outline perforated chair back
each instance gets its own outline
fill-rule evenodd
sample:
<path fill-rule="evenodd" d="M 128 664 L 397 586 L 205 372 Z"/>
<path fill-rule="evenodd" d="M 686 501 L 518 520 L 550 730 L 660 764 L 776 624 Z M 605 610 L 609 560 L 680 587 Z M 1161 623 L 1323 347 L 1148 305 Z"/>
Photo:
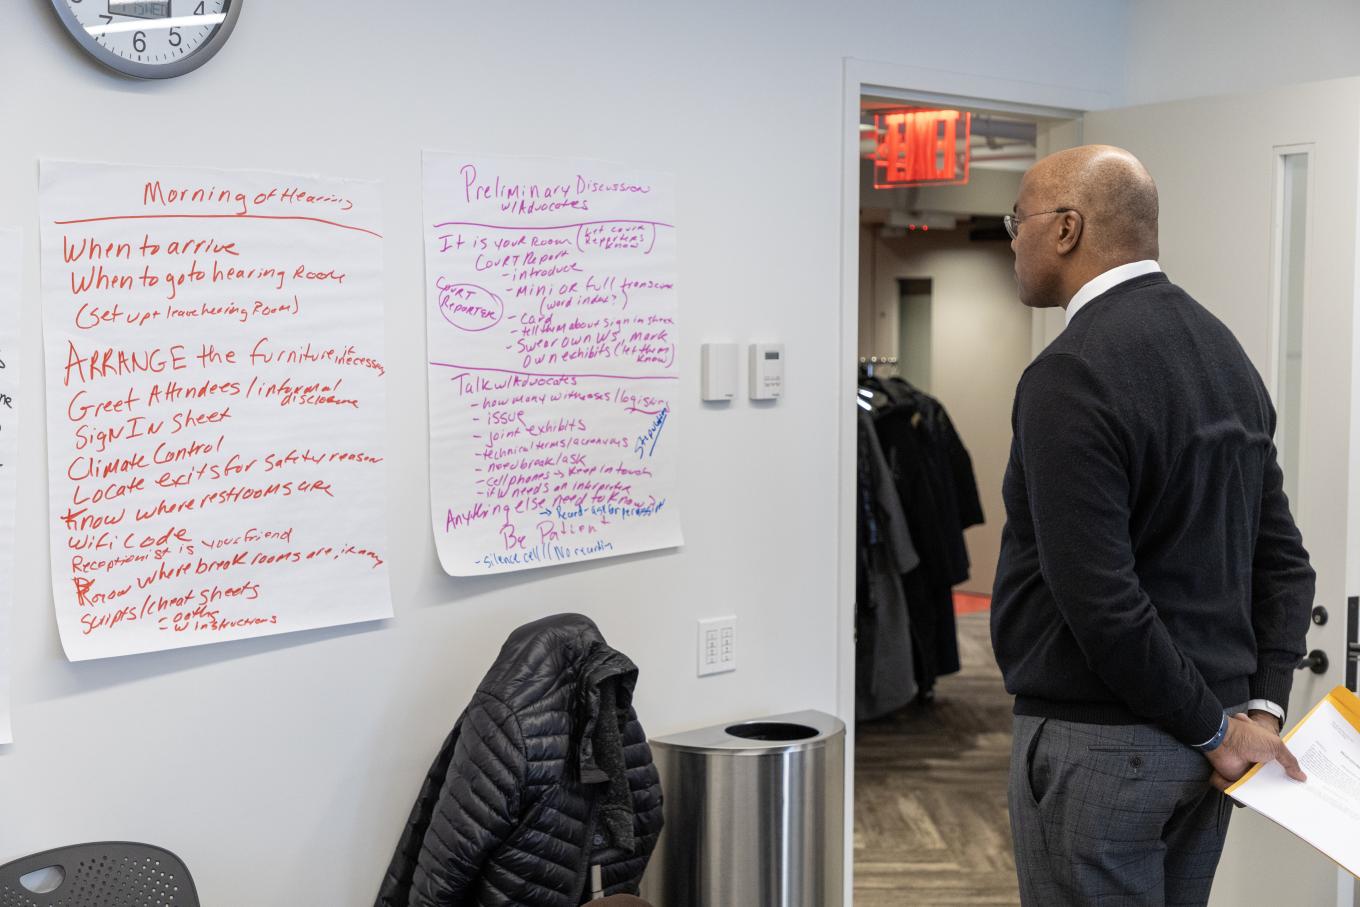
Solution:
<path fill-rule="evenodd" d="M 185 863 L 167 850 L 152 845 L 130 842 L 97 842 L 58 848 L 18 859 L 0 867 L 0 907 L 200 907 L 195 887 Z M 54 889 L 42 893 L 31 891 L 20 882 L 21 878 L 53 866 L 61 868 L 64 878 Z"/>

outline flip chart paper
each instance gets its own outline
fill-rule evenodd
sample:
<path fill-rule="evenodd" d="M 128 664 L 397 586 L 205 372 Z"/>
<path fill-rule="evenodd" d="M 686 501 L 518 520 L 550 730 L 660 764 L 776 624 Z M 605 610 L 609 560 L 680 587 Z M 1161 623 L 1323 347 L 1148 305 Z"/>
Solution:
<path fill-rule="evenodd" d="M 379 192 L 373 183 L 277 173 L 44 161 L 41 168 L 42 280 L 47 390 L 51 556 L 56 613 L 65 654 L 77 660 L 210 643 L 389 617 L 392 607 L 386 566 L 383 299 Z"/>
<path fill-rule="evenodd" d="M 12 647 L 10 615 L 12 605 L 16 498 L 18 383 L 17 361 L 21 242 L 20 232 L 13 230 L 0 230 L 0 745 L 13 742 L 11 717 L 9 669 Z"/>
<path fill-rule="evenodd" d="M 1327 855 L 1352 874 L 1360 876 L 1360 756 L 1360 699 L 1340 685 L 1319 703 L 1284 738 L 1309 779 L 1302 783 L 1290 780 L 1277 761 L 1258 765 L 1227 789 L 1228 794 L 1241 803 L 1265 815 Z"/>
<path fill-rule="evenodd" d="M 683 543 L 675 494 L 678 443 L 674 400 L 678 376 L 676 236 L 673 182 L 669 176 L 596 161 L 482 156 L 429 152 L 424 155 L 426 286 L 430 386 L 432 519 L 441 564 L 452 576 L 504 572 L 675 546 Z"/>

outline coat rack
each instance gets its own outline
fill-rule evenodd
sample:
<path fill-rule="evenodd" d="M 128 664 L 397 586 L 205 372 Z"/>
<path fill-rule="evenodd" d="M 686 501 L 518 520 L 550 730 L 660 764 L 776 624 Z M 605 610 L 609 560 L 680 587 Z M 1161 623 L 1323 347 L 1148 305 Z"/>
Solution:
<path fill-rule="evenodd" d="M 868 377 L 872 377 L 879 367 L 890 367 L 895 370 L 898 366 L 899 360 L 897 356 L 871 356 L 867 357 L 859 357 L 859 364 L 861 372 Z"/>

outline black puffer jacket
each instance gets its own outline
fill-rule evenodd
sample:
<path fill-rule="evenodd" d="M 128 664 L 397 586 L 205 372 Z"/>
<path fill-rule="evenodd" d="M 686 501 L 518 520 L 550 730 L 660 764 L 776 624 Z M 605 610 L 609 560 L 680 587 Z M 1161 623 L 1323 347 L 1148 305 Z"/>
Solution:
<path fill-rule="evenodd" d="M 591 864 L 601 864 L 606 893 L 634 893 L 662 826 L 661 790 L 646 738 L 630 704 L 638 670 L 628 658 L 608 646 L 591 619 L 566 613 L 536 621 L 514 631 L 442 747 L 425 780 L 379 893 L 377 906 L 574 907 L 582 902 Z"/>

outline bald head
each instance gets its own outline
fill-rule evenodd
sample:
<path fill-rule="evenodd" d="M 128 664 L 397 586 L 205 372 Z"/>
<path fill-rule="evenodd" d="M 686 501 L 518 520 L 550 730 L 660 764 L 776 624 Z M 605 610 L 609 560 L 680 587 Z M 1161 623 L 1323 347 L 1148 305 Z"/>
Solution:
<path fill-rule="evenodd" d="M 1025 176 L 1022 192 L 1033 191 L 1037 197 L 1049 199 L 1052 205 L 1075 208 L 1082 215 L 1081 244 L 1083 251 L 1098 264 L 1109 267 L 1128 262 L 1158 257 L 1157 221 L 1159 216 L 1157 190 L 1153 179 L 1138 159 L 1123 149 L 1105 145 L 1086 145 L 1052 154 L 1039 161 Z"/>
<path fill-rule="evenodd" d="M 1088 145 L 1053 154 L 1039 161 L 1024 175 L 1016 203 L 1012 245 L 1019 296 L 1026 305 L 1037 307 L 1066 306 L 1079 289 L 1096 276 L 1120 265 L 1158 257 L 1158 201 L 1155 183 L 1141 163 L 1128 152 L 1111 146 Z"/>

